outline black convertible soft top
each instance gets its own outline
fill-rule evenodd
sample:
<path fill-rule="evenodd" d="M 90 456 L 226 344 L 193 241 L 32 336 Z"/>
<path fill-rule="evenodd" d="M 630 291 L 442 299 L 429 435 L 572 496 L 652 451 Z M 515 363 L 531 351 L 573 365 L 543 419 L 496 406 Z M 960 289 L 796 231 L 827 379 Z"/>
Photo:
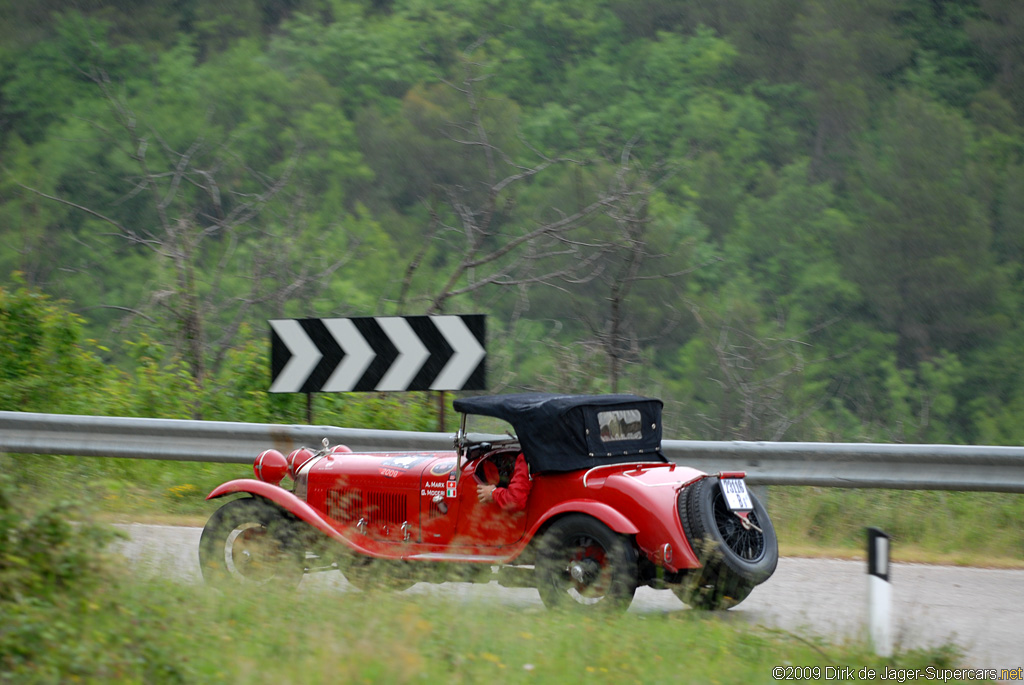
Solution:
<path fill-rule="evenodd" d="M 540 393 L 517 394 L 456 399 L 453 403 L 454 410 L 467 414 L 491 416 L 506 421 L 513 426 L 532 472 L 567 472 L 601 465 L 644 461 L 667 461 L 660 451 L 662 434 L 661 415 L 663 405 L 661 400 L 625 394 L 595 395 L 575 395 Z"/>

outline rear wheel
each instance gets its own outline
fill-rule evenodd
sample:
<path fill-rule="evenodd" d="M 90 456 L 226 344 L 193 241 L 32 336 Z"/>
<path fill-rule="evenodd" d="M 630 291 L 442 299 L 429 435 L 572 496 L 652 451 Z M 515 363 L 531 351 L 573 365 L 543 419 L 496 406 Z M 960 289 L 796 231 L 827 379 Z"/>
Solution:
<path fill-rule="evenodd" d="M 734 606 L 747 597 L 755 586 L 767 580 L 775 570 L 778 560 L 777 540 L 774 529 L 765 509 L 754 494 L 750 493 L 753 509 L 748 515 L 749 526 L 745 526 L 742 519 L 728 508 L 717 477 L 708 477 L 683 489 L 678 498 L 679 515 L 688 539 L 702 564 L 702 568 L 693 570 L 673 590 L 682 601 L 695 608 L 706 609 L 724 609 Z"/>
<path fill-rule="evenodd" d="M 632 601 L 638 582 L 637 554 L 626 538 L 616 533 L 599 521 L 589 516 L 574 514 L 558 520 L 548 530 L 540 540 L 535 569 L 538 590 L 545 605 L 550 608 L 564 607 L 593 609 L 598 608 L 625 610 Z"/>
<path fill-rule="evenodd" d="M 303 578 L 305 553 L 298 539 L 295 519 L 280 508 L 262 499 L 246 498 L 228 502 L 214 513 L 205 526 L 200 539 L 199 554 L 202 574 L 207 583 L 220 584 L 235 582 L 261 585 L 273 582 L 288 586 L 296 586 Z"/>

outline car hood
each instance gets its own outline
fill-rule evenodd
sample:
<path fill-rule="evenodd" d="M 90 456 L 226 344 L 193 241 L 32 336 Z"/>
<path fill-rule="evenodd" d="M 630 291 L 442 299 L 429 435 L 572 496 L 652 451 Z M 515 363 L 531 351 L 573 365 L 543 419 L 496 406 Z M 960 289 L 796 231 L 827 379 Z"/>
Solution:
<path fill-rule="evenodd" d="M 310 483 L 342 480 L 354 486 L 395 488 L 406 487 L 416 490 L 424 479 L 444 479 L 453 471 L 456 463 L 456 454 L 452 451 L 413 453 L 409 452 L 381 453 L 336 453 L 322 458 L 309 472 Z"/>

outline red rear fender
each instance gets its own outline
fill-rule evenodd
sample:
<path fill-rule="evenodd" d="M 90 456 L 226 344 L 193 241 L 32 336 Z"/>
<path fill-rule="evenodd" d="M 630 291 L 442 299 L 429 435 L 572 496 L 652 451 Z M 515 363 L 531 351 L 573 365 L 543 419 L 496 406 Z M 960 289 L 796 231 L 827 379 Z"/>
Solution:
<path fill-rule="evenodd" d="M 530 532 L 528 537 L 532 538 L 541 526 L 559 515 L 567 513 L 581 513 L 589 515 L 597 519 L 616 532 L 625 535 L 636 535 L 639 531 L 638 527 L 628 518 L 620 512 L 608 505 L 591 500 L 572 500 L 558 504 L 546 512 L 544 516 L 535 523 Z"/>

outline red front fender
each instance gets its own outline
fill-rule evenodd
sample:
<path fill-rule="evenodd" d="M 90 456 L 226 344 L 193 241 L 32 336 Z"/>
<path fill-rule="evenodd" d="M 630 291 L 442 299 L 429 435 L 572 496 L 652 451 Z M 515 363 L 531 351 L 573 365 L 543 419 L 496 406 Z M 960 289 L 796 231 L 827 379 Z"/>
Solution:
<path fill-rule="evenodd" d="M 348 546 L 359 553 L 371 556 L 380 556 L 343 535 L 336 529 L 317 511 L 289 491 L 278 486 L 254 479 L 236 479 L 220 485 L 205 498 L 209 500 L 232 494 L 243 493 L 255 495 L 271 501 L 331 538 Z"/>

